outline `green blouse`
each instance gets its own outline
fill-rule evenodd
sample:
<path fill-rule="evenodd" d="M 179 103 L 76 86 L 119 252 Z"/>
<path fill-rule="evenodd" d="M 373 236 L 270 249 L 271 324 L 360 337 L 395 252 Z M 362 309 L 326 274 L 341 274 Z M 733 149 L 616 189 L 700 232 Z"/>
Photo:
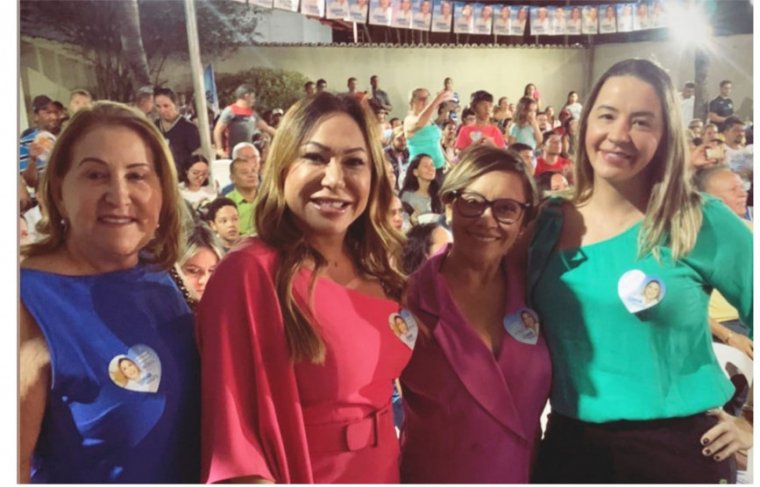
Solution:
<path fill-rule="evenodd" d="M 675 262 L 668 248 L 661 247 L 660 263 L 650 254 L 637 259 L 637 241 L 641 222 L 610 239 L 572 249 L 554 250 L 555 244 L 560 236 L 563 216 L 559 199 L 552 201 L 539 215 L 529 253 L 529 296 L 546 333 L 553 364 L 552 408 L 560 414 L 594 423 L 622 420 L 642 420 L 688 416 L 725 404 L 735 390 L 723 373 L 713 353 L 707 311 L 710 292 L 716 287 L 739 312 L 741 320 L 752 329 L 753 293 L 752 238 L 750 231 L 720 200 L 704 195 L 703 221 L 694 249 L 684 258 Z M 664 292 L 656 304 L 640 311 L 644 283 L 657 279 Z"/>

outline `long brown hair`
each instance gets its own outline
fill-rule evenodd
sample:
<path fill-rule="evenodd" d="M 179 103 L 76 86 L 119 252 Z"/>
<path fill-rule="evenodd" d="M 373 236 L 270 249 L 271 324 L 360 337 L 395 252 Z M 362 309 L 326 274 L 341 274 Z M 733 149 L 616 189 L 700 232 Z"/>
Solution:
<path fill-rule="evenodd" d="M 155 125 L 138 110 L 117 102 L 98 101 L 88 108 L 83 108 L 74 115 L 58 139 L 49 158 L 38 195 L 43 211 L 43 217 L 37 227 L 43 238 L 31 245 L 22 247 L 21 254 L 26 257 L 51 253 L 64 245 L 66 238 L 66 228 L 62 221 L 63 214 L 58 206 L 60 200 L 62 181 L 70 169 L 73 147 L 91 130 L 105 126 L 124 127 L 134 131 L 146 144 L 155 157 L 155 169 L 160 182 L 162 197 L 162 204 L 159 215 L 159 224 L 154 237 L 141 252 L 141 260 L 167 270 L 176 262 L 183 245 L 181 241 L 181 201 L 178 186 L 174 161 L 166 143 Z"/>
<path fill-rule="evenodd" d="M 400 300 L 405 283 L 405 277 L 392 262 L 399 262 L 404 237 L 390 226 L 389 217 L 393 193 L 386 171 L 377 124 L 372 114 L 354 98 L 349 96 L 338 96 L 323 92 L 303 99 L 289 109 L 282 120 L 272 144 L 254 209 L 254 219 L 259 238 L 277 251 L 278 259 L 275 284 L 284 320 L 286 339 L 294 361 L 310 360 L 315 363 L 324 362 L 325 344 L 310 322 L 312 316 L 310 304 L 305 310 L 300 309 L 293 298 L 292 287 L 296 273 L 306 261 L 313 261 L 315 266 L 309 292 L 312 292 L 319 269 L 325 266 L 327 260 L 310 245 L 285 202 L 284 191 L 285 179 L 291 165 L 299 158 L 300 148 L 317 126 L 326 119 L 337 114 L 347 114 L 360 128 L 368 148 L 371 174 L 371 185 L 367 209 L 349 226 L 344 244 L 362 275 L 378 279 L 389 297 Z"/>
<path fill-rule="evenodd" d="M 660 66 L 648 60 L 638 59 L 628 59 L 615 64 L 602 75 L 593 88 L 581 116 L 575 171 L 576 190 L 573 201 L 577 204 L 587 201 L 593 193 L 593 169 L 590 163 L 585 143 L 589 116 L 605 82 L 612 77 L 633 76 L 649 84 L 656 92 L 663 110 L 662 116 L 665 126 L 661 141 L 653 157 L 650 174 L 651 191 L 641 232 L 639 236 L 639 256 L 644 255 L 651 251 L 655 257 L 659 257 L 658 246 L 665 245 L 670 247 L 674 259 L 678 259 L 689 253 L 696 243 L 696 238 L 702 222 L 701 198 L 690 183 L 687 172 L 687 144 L 677 93 L 669 75 Z"/>

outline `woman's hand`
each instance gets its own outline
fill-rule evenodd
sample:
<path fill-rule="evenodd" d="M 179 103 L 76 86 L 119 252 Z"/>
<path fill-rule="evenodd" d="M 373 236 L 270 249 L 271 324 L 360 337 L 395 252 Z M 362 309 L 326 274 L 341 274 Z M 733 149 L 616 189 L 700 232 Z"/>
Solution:
<path fill-rule="evenodd" d="M 716 416 L 719 420 L 718 424 L 706 432 L 701 438 L 702 452 L 704 456 L 711 456 L 716 461 L 722 461 L 728 458 L 739 450 L 745 450 L 751 448 L 753 443 L 752 433 L 753 429 L 752 425 L 745 419 L 741 417 L 735 417 L 730 415 L 721 409 L 714 409 L 705 413 L 711 416 Z"/>
<path fill-rule="evenodd" d="M 732 333 L 725 342 L 726 344 L 738 349 L 747 355 L 751 359 L 753 359 L 753 342 L 747 337 L 743 335 L 736 333 Z"/>

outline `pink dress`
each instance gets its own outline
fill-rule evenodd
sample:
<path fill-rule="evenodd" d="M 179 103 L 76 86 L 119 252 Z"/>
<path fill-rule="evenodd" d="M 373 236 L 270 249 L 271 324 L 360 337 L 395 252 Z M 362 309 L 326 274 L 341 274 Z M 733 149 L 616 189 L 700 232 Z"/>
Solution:
<path fill-rule="evenodd" d="M 325 278 L 317 279 L 312 300 L 316 325 L 327 347 L 325 364 L 316 365 L 309 362 L 293 363 L 290 359 L 273 279 L 276 268 L 276 253 L 257 239 L 251 238 L 248 243 L 229 253 L 217 268 L 199 306 L 199 317 L 202 363 L 202 480 L 216 482 L 236 477 L 257 475 L 282 483 L 397 483 L 399 479 L 399 452 L 390 405 L 393 378 L 398 377 L 411 356 L 411 349 L 392 332 L 388 318 L 400 309 L 394 301 L 372 297 L 343 287 Z M 301 270 L 294 280 L 294 295 L 300 306 L 307 302 L 311 272 Z"/>
<path fill-rule="evenodd" d="M 402 439 L 401 477 L 404 483 L 528 483 L 540 432 L 540 419 L 550 391 L 551 367 L 547 346 L 541 332 L 534 344 L 520 341 L 505 331 L 496 356 L 492 353 L 466 321 L 452 297 L 440 272 L 447 250 L 434 256 L 412 276 L 407 294 L 410 309 L 431 333 L 427 339 L 420 330 L 411 361 L 401 376 L 406 416 Z M 525 308 L 524 279 L 519 270 L 505 261 L 503 265 L 509 291 L 505 316 L 513 316 Z"/>

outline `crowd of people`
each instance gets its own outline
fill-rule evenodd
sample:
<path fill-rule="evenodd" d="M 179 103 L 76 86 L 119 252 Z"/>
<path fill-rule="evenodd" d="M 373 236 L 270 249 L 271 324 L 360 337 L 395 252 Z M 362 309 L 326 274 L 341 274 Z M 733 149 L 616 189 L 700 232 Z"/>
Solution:
<path fill-rule="evenodd" d="M 404 119 L 386 119 L 394 106 L 375 75 L 364 93 L 352 76 L 343 92 L 331 94 L 324 79 L 304 85 L 304 96 L 292 106 L 258 114 L 255 89 L 242 84 L 210 128 L 199 128 L 183 98 L 167 87 L 139 89 L 132 105 L 94 99 L 86 90 L 73 90 L 68 108 L 42 94 L 32 100 L 34 126 L 20 135 L 19 175 L 21 256 L 19 481 L 23 482 L 486 483 L 733 483 L 752 443 L 751 388 L 737 376 L 727 379 L 713 352 L 712 341 L 726 343 L 752 358 L 752 240 L 751 225 L 752 129 L 734 114 L 727 80 L 703 120 L 695 117 L 690 83 L 678 94 L 667 72 L 648 60 L 625 60 L 614 65 L 597 81 L 583 103 L 573 90 L 555 112 L 531 82 L 514 104 L 481 89 L 462 100 L 448 77 L 439 89 L 411 88 Z M 214 153 L 203 153 L 199 130 L 209 130 Z M 540 421 L 548 400 L 552 406 L 545 432 Z"/>

